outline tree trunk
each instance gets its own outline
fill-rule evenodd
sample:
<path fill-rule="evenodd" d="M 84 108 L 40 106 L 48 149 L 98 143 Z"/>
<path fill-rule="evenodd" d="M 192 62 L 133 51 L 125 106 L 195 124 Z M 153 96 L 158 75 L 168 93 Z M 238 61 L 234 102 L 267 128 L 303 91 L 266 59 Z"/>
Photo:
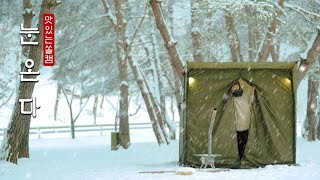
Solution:
<path fill-rule="evenodd" d="M 26 121 L 22 124 L 23 128 L 23 133 L 21 141 L 19 145 L 19 151 L 18 158 L 24 158 L 22 157 L 29 158 L 29 132 L 31 117 L 30 120 L 24 120 Z M 27 11 L 27 9 L 31 9 L 33 5 L 32 6 L 31 0 L 23 0 L 23 7 L 25 11 L 23 12 L 24 23 L 23 27 L 27 28 L 31 28 L 32 20 L 32 19 L 34 16 L 35 15 L 33 11 Z M 22 46 L 22 48 L 23 58 L 28 59 L 29 55 L 30 46 Z M 25 66 L 22 60 L 21 67 L 21 71 L 23 71 Z M 24 42 L 30 40 L 25 37 L 24 38 Z"/>
<path fill-rule="evenodd" d="M 152 25 L 150 27 L 150 36 L 152 44 L 152 49 L 149 47 L 143 38 L 140 38 L 140 41 L 143 43 L 145 52 L 146 53 L 147 61 L 149 62 L 150 66 L 150 67 L 154 81 L 153 91 L 157 100 L 158 103 L 160 103 L 160 95 L 162 92 L 161 71 L 160 73 L 161 69 L 159 70 L 158 66 L 160 66 L 160 64 L 158 64 L 159 60 L 159 55 L 156 48 L 156 41 Z"/>
<path fill-rule="evenodd" d="M 232 61 L 235 62 L 243 62 L 243 57 L 241 53 L 241 49 L 240 42 L 236 29 L 235 30 L 234 20 L 230 13 L 226 12 L 225 15 L 226 24 L 227 28 L 227 37 L 229 41 L 229 44 L 232 56 Z"/>
<path fill-rule="evenodd" d="M 32 94 L 34 89 L 35 83 L 33 82 L 20 82 L 10 122 L 2 146 L 2 155 L 6 156 L 1 158 L 11 162 L 17 164 L 18 157 L 27 156 L 29 155 L 28 151 L 28 138 L 23 138 L 29 135 L 29 131 L 30 125 L 31 115 L 25 115 L 20 113 L 21 107 L 19 99 L 32 99 Z M 34 60 L 34 66 L 31 71 L 37 72 L 39 71 L 43 46 L 42 41 L 43 32 L 42 25 L 43 21 L 42 18 L 44 13 L 52 13 L 55 7 L 59 5 L 55 0 L 43 0 L 40 11 L 39 18 L 38 29 L 39 27 L 40 34 L 36 36 L 35 41 L 39 43 L 37 46 L 31 46 L 28 58 Z M 31 107 L 31 103 L 26 103 L 25 109 L 29 111 Z M 24 67 L 21 71 L 26 72 L 27 68 Z M 31 78 L 28 76 L 25 78 Z"/>
<path fill-rule="evenodd" d="M 94 123 L 95 125 L 96 123 L 97 110 L 98 104 L 98 96 L 96 95 L 94 99 L 93 109 Z"/>
<path fill-rule="evenodd" d="M 280 45 L 273 44 L 271 47 L 271 55 L 273 62 L 279 62 L 279 55 L 280 51 L 279 53 L 280 47 Z"/>
<path fill-rule="evenodd" d="M 154 106 L 153 108 L 150 96 L 150 91 L 147 90 L 142 76 L 140 72 L 137 68 L 132 59 L 131 55 L 128 56 L 128 61 L 139 88 L 145 103 L 148 113 L 150 119 L 152 124 L 153 130 L 157 139 L 159 145 L 165 142 L 163 140 L 163 135 L 160 130 L 160 126 L 158 120 L 156 119 L 156 115 L 154 111 Z"/>
<path fill-rule="evenodd" d="M 249 60 L 250 62 L 254 62 L 255 58 L 255 52 L 257 51 L 257 47 L 256 36 L 255 36 L 253 28 L 251 23 L 249 23 L 248 28 L 248 44 L 249 50 L 248 48 Z"/>
<path fill-rule="evenodd" d="M 174 114 L 175 116 L 174 107 L 174 101 L 173 103 L 174 99 L 174 96 L 172 95 L 170 99 L 171 99 L 170 108 L 172 116 L 172 118 L 171 118 L 173 123 L 175 123 L 175 119 Z M 170 135 L 169 133 L 171 139 L 174 140 L 176 139 L 176 130 L 173 132 L 170 131 Z"/>
<path fill-rule="evenodd" d="M 26 28 L 31 28 L 32 20 L 32 19 L 35 15 L 32 9 L 33 5 L 32 6 L 31 0 L 23 0 L 23 10 L 24 8 L 23 17 L 24 21 L 23 23 L 23 27 Z M 26 45 L 24 45 L 23 47 L 22 45 L 22 50 L 23 58 L 28 58 L 29 54 L 30 46 Z M 26 37 L 24 37 L 24 42 L 28 41 L 30 40 Z M 21 66 L 21 70 L 23 69 L 24 65 L 23 63 Z M 31 9 L 31 11 L 26 10 L 28 9 Z"/>
<path fill-rule="evenodd" d="M 73 117 L 72 104 L 69 105 L 70 120 L 70 123 L 71 127 L 70 125 L 71 130 L 70 128 L 71 131 L 71 135 L 72 139 L 75 139 L 75 132 L 74 121 Z M 73 98 L 72 96 L 71 98 Z"/>
<path fill-rule="evenodd" d="M 57 82 L 57 88 L 56 99 L 54 109 L 54 118 L 55 122 L 57 119 L 57 115 L 59 102 L 61 93 L 61 86 L 59 82 Z"/>
<path fill-rule="evenodd" d="M 177 41 L 176 43 L 170 34 L 167 26 L 164 20 L 164 19 L 160 3 L 161 3 L 161 1 L 155 0 L 149 0 L 154 15 L 156 24 L 162 38 L 164 42 L 166 50 L 167 50 L 169 56 L 170 62 L 172 66 L 180 81 L 181 82 L 183 78 L 182 73 L 183 75 L 183 65 L 180 56 L 176 47 Z"/>
<path fill-rule="evenodd" d="M 302 59 L 300 62 L 297 80 L 299 85 L 300 83 L 303 79 L 309 70 L 317 59 L 320 53 L 320 29 L 318 29 L 318 32 L 316 37 L 311 47 L 312 48 L 305 50 L 307 51 L 307 55 L 306 59 Z"/>
<path fill-rule="evenodd" d="M 140 73 L 134 64 L 134 63 L 130 54 L 129 44 L 128 43 L 125 39 L 124 33 L 125 33 L 121 27 L 125 26 L 123 19 L 120 12 L 122 12 L 117 10 L 122 8 L 119 6 L 120 2 L 116 1 L 115 4 L 116 11 L 117 23 L 116 23 L 114 18 L 109 13 L 109 6 L 107 2 L 103 0 L 102 1 L 106 14 L 109 14 L 107 17 L 108 18 L 117 34 L 122 36 L 122 39 L 120 36 L 121 48 L 124 52 L 126 52 L 127 57 L 123 60 L 127 60 L 129 63 L 130 67 L 132 71 L 141 93 L 143 98 L 152 124 L 153 130 L 154 132 L 159 145 L 163 143 L 164 143 L 163 138 L 163 134 L 162 134 L 160 129 L 159 124 L 154 113 L 154 109 L 153 109 L 149 94 L 150 92 L 147 91 L 145 87 L 146 87 L 143 81 L 142 77 Z M 119 32 L 122 31 L 124 32 Z"/>
<path fill-rule="evenodd" d="M 120 141 L 120 145 L 124 148 L 126 149 L 129 148 L 130 144 L 129 123 L 129 118 L 128 114 L 129 104 L 129 100 L 128 96 L 129 96 L 127 80 L 127 67 L 126 62 L 120 62 L 122 61 L 120 58 L 119 62 L 120 70 L 120 77 L 121 81 L 120 90 L 120 102 L 119 111 L 119 123 Z"/>
<path fill-rule="evenodd" d="M 171 123 L 172 124 L 170 119 L 167 115 L 166 106 L 164 86 L 163 79 L 163 73 L 161 67 L 160 54 L 159 56 L 158 48 L 157 44 L 158 44 L 152 23 L 149 24 L 151 24 L 150 27 L 152 43 L 152 51 L 154 56 L 155 64 L 155 68 L 157 75 L 158 80 L 158 84 L 159 94 L 157 98 L 157 101 L 160 106 L 161 110 L 161 115 L 164 121 L 168 126 L 170 134 L 171 135 L 169 135 L 171 139 L 175 139 L 174 135 L 171 133 L 176 131 L 176 129 L 172 127 L 169 123 Z M 150 21 L 151 19 L 151 15 L 153 14 L 150 14 Z M 170 7 L 172 8 L 172 3 Z M 172 18 L 171 16 L 170 19 Z"/>
<path fill-rule="evenodd" d="M 24 126 L 23 131 L 24 129 L 23 135 L 21 141 L 21 143 L 19 145 L 19 151 L 18 158 L 28 158 L 30 157 L 29 150 L 29 136 L 30 122 L 32 121 L 27 121 L 29 122 L 24 123 L 25 128 Z"/>
<path fill-rule="evenodd" d="M 174 95 L 172 95 L 171 98 L 171 103 L 170 107 L 172 115 L 172 121 L 176 120 L 175 119 L 174 114 L 175 116 L 174 109 Z"/>
<path fill-rule="evenodd" d="M 61 89 L 67 102 L 68 108 L 69 108 L 70 120 L 70 126 L 71 136 L 73 140 L 75 137 L 75 131 L 74 124 L 76 119 L 74 119 L 73 114 L 72 106 L 73 102 L 73 100 L 75 92 L 75 86 L 73 89 L 71 93 L 71 99 L 69 100 L 66 92 L 62 86 L 61 85 Z M 80 110 L 81 112 L 81 109 Z"/>
<path fill-rule="evenodd" d="M 100 105 L 100 109 L 103 109 L 104 98 L 104 94 L 102 97 L 102 99 Z"/>
<path fill-rule="evenodd" d="M 256 49 L 254 53 L 254 61 L 257 61 L 258 60 L 259 52 L 260 49 L 259 48 L 262 43 L 262 38 L 263 38 L 258 28 L 255 28 L 253 31 L 255 39 L 256 45 L 255 43 Z"/>
<path fill-rule="evenodd" d="M 320 116 L 319 105 L 319 101 L 318 103 L 318 113 L 317 116 L 318 114 L 317 118 L 318 120 L 317 127 L 317 139 L 320 140 Z M 319 96 L 319 89 L 316 91 L 318 91 L 317 93 Z"/>
<path fill-rule="evenodd" d="M 146 78 L 141 70 L 140 71 L 140 73 L 144 81 L 145 86 L 152 104 L 156 117 L 161 129 L 162 133 L 164 136 L 166 143 L 169 144 L 169 138 L 165 128 L 164 120 L 166 119 L 162 118 L 166 116 L 162 116 L 160 109 L 160 108 L 157 103 L 155 98 L 150 90 L 150 89 L 146 80 Z M 140 68 L 136 67 L 137 68 L 139 69 Z M 168 123 L 167 123 L 168 125 L 170 124 Z"/>
<path fill-rule="evenodd" d="M 278 18 L 279 19 L 281 15 L 281 9 L 278 9 L 277 12 L 276 16 L 273 19 L 271 25 L 268 29 L 268 31 L 264 41 L 263 44 L 261 51 L 259 53 L 259 58 L 258 60 L 262 62 L 266 62 L 270 53 L 272 44 L 273 38 L 277 32 L 279 22 Z M 284 3 L 284 0 L 279 0 L 278 3 L 279 7 L 282 8 Z"/>
<path fill-rule="evenodd" d="M 179 117 L 183 117 L 180 115 L 182 115 L 181 108 L 182 99 L 181 98 L 181 83 L 177 74 L 175 72 L 174 74 L 175 78 L 174 83 L 175 81 L 175 94 L 177 106 L 179 115 Z"/>
<path fill-rule="evenodd" d="M 128 95 L 129 97 L 128 86 L 127 61 L 122 59 L 120 53 L 121 55 L 121 49 L 123 50 L 122 53 L 126 53 L 128 49 L 128 46 L 126 40 L 126 25 L 123 13 L 122 6 L 122 1 L 120 0 L 115 0 L 114 2 L 116 13 L 117 25 L 118 31 L 117 29 L 118 43 L 118 66 L 120 74 L 120 103 L 119 124 L 119 128 L 120 136 L 119 134 L 120 142 L 120 146 L 121 146 L 125 149 L 129 148 L 130 144 L 129 123 L 128 108 L 129 110 L 129 102 Z"/>
<path fill-rule="evenodd" d="M 202 10 L 206 16 L 203 18 L 205 19 L 204 22 L 206 29 L 206 33 L 209 34 L 213 34 L 216 32 L 216 28 L 214 22 L 215 22 L 214 17 L 215 15 L 213 10 L 211 7 L 204 11 Z M 208 60 L 206 61 L 218 62 L 217 57 L 216 59 L 215 54 L 213 51 L 213 47 L 215 46 L 216 42 L 212 40 L 208 41 L 210 42 L 205 42 L 202 47 L 204 48 L 203 52 L 204 54 L 204 58 Z"/>
<path fill-rule="evenodd" d="M 316 128 L 317 116 L 316 112 L 317 106 L 317 91 L 319 87 L 319 81 L 315 79 L 312 75 L 309 75 L 308 86 L 308 98 L 307 109 L 307 113 L 304 125 L 305 131 L 305 135 L 304 133 L 305 138 L 309 141 L 315 141 L 316 139 Z"/>
<path fill-rule="evenodd" d="M 191 33 L 193 49 L 193 53 L 194 61 L 200 62 L 204 60 L 203 57 L 202 48 L 201 35 L 200 31 L 202 23 L 202 19 L 200 15 L 200 9 L 202 8 L 198 7 L 202 4 L 202 0 L 191 0 L 191 26 L 192 28 Z"/>

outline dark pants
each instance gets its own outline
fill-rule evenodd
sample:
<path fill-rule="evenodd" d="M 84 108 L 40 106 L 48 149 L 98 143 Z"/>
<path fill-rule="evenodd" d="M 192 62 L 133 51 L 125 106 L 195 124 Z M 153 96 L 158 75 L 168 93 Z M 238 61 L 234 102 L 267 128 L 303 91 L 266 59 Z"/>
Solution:
<path fill-rule="evenodd" d="M 247 143 L 248 135 L 248 130 L 244 130 L 246 131 L 237 131 L 237 137 L 238 147 L 238 151 L 240 159 L 242 159 L 244 157 L 245 147 Z"/>

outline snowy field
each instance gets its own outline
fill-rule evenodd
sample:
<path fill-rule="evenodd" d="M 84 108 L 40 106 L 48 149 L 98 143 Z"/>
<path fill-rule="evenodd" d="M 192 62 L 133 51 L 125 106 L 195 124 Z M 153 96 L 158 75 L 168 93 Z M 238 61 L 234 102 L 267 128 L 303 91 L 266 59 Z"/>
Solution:
<path fill-rule="evenodd" d="M 0 162 L 0 180 L 7 180 L 37 179 L 35 180 L 56 179 L 78 179 L 107 179 L 188 179 L 237 179 L 241 178 L 250 179 L 316 179 L 320 179 L 320 157 L 319 152 L 320 146 L 320 142 L 307 142 L 299 137 L 297 141 L 297 162 L 301 166 L 293 166 L 281 165 L 249 170 L 231 170 L 227 172 L 218 172 L 214 173 L 202 172 L 197 172 L 192 175 L 188 175 L 184 176 L 173 173 L 161 174 L 141 174 L 140 171 L 150 171 L 165 170 L 174 171 L 180 169 L 177 164 L 178 158 L 178 140 L 174 141 L 168 146 L 164 145 L 158 147 L 151 130 L 137 130 L 133 131 L 131 136 L 132 144 L 129 150 L 110 151 L 110 136 L 85 137 L 81 137 L 74 140 L 70 139 L 32 139 L 30 143 L 31 159 L 19 159 L 19 165 L 4 162 Z"/>

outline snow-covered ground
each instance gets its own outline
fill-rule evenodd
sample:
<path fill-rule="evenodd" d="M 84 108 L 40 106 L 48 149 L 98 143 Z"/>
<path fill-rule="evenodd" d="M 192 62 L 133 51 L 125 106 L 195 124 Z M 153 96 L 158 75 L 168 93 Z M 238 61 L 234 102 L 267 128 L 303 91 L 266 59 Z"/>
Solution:
<path fill-rule="evenodd" d="M 268 166 L 264 168 L 245 170 L 231 170 L 227 172 L 218 172 L 214 173 L 204 172 L 197 172 L 192 175 L 184 176 L 173 173 L 159 174 L 139 174 L 139 172 L 144 171 L 169 170 L 174 171 L 179 169 L 178 162 L 178 140 L 172 142 L 169 146 L 163 145 L 159 147 L 152 135 L 152 130 L 135 130 L 131 132 L 132 146 L 127 150 L 121 149 L 117 151 L 110 151 L 110 135 L 106 136 L 88 137 L 81 137 L 74 140 L 70 139 L 31 139 L 30 144 L 31 159 L 20 159 L 18 165 L 4 162 L 0 162 L 0 180 L 15 180 L 30 179 L 34 180 L 57 179 L 109 179 L 193 179 L 237 179 L 241 178 L 250 179 L 314 179 L 320 179 L 320 157 L 319 152 L 320 146 L 320 142 L 307 142 L 299 137 L 297 140 L 297 162 L 301 166 L 288 166 L 286 165 Z"/>

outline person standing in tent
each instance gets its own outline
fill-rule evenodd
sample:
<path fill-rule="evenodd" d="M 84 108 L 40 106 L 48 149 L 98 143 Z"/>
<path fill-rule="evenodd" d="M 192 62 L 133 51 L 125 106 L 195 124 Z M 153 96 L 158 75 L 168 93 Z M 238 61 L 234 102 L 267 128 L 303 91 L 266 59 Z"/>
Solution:
<path fill-rule="evenodd" d="M 233 98 L 235 113 L 235 122 L 237 134 L 238 152 L 240 158 L 240 162 L 244 157 L 245 147 L 246 147 L 249 131 L 250 123 L 250 119 L 252 111 L 252 104 L 254 97 L 255 86 L 248 86 L 250 87 L 248 90 L 244 91 L 241 87 L 239 81 L 237 81 L 233 83 L 231 87 L 231 91 Z"/>

